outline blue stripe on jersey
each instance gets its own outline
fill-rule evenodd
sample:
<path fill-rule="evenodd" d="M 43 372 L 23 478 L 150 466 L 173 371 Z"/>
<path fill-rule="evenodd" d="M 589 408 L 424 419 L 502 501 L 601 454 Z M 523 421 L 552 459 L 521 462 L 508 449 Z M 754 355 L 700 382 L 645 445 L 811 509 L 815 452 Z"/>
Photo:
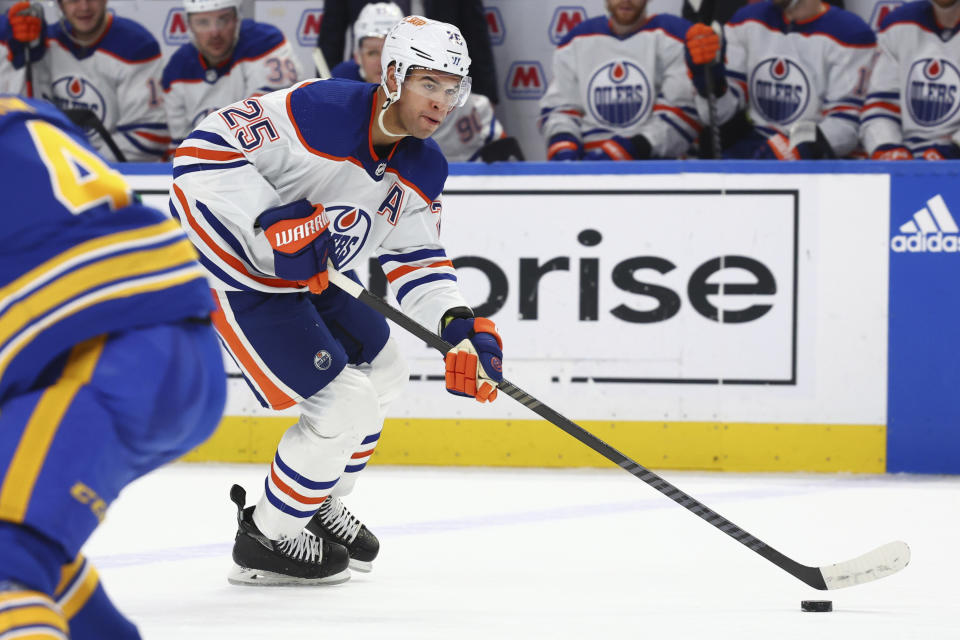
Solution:
<path fill-rule="evenodd" d="M 361 464 L 355 465 L 347 465 L 345 468 L 345 472 L 352 473 L 361 471 L 365 467 L 367 463 L 366 462 Z"/>
<path fill-rule="evenodd" d="M 593 128 L 582 133 L 583 136 L 600 135 L 609 135 L 613 133 L 613 131 L 609 129 L 605 128 Z"/>
<path fill-rule="evenodd" d="M 145 146 L 128 133 L 123 133 L 124 138 L 133 146 L 142 152 L 145 153 L 162 157 L 165 153 L 165 147 L 159 149 L 155 147 L 149 147 Z"/>
<path fill-rule="evenodd" d="M 864 117 L 860 121 L 861 124 L 865 123 L 870 120 L 878 118 L 884 118 L 892 121 L 900 125 L 901 123 L 901 119 L 899 116 L 895 116 L 884 113 L 880 114 L 875 114 Z"/>
<path fill-rule="evenodd" d="M 836 118 L 845 119 L 851 121 L 855 123 L 859 123 L 860 121 L 859 117 L 849 114 L 841 112 L 836 112 L 838 113 L 833 113 L 827 116 L 829 118 Z"/>
<path fill-rule="evenodd" d="M 742 73 L 728 69 L 726 69 L 725 75 L 732 78 L 745 82 L 747 81 L 747 77 L 745 73 Z"/>
<path fill-rule="evenodd" d="M 674 122 L 665 114 L 660 113 L 659 117 L 672 127 L 685 139 L 689 142 L 693 143 L 693 137 L 688 134 L 683 128 Z"/>
<path fill-rule="evenodd" d="M 326 482 L 319 482 L 310 480 L 295 471 L 282 461 L 278 452 L 275 456 L 274 461 L 277 465 L 286 475 L 297 483 L 311 490 L 320 490 L 332 488 L 337 483 L 337 479 Z"/>
<path fill-rule="evenodd" d="M 900 95 L 899 92 L 876 92 L 867 94 L 866 99 L 869 100 L 880 98 L 887 99 L 899 99 Z"/>
<path fill-rule="evenodd" d="M 134 123 L 122 125 L 116 127 L 117 131 L 129 131 L 135 129 L 144 129 L 167 130 L 169 126 L 165 123 L 144 122 L 142 123 Z"/>
<path fill-rule="evenodd" d="M 410 263 L 429 258 L 445 258 L 446 255 L 443 249 L 422 249 L 416 251 L 404 254 L 388 254 L 379 256 L 378 260 L 382 266 L 388 262 L 395 262 Z"/>
<path fill-rule="evenodd" d="M 381 432 L 370 435 L 364 438 L 360 445 L 370 444 L 378 441 L 381 435 Z"/>
<path fill-rule="evenodd" d="M 194 204 L 196 208 L 200 212 L 207 223 L 222 240 L 227 243 L 237 256 L 250 266 L 252 262 L 245 253 L 239 241 L 233 236 L 213 213 L 209 209 L 203 202 L 196 200 Z"/>
<path fill-rule="evenodd" d="M 440 280 L 451 280 L 455 282 L 458 280 L 455 275 L 447 273 L 433 273 L 404 284 L 397 292 L 397 301 L 402 303 L 402 299 L 414 288 L 421 285 Z"/>
<path fill-rule="evenodd" d="M 242 291 L 259 291 L 246 285 L 242 284 L 222 270 L 219 266 L 214 263 L 202 253 L 199 253 L 198 260 L 202 267 L 217 279 L 232 287 Z M 263 406 L 269 406 L 268 403 Z"/>
<path fill-rule="evenodd" d="M 282 501 L 273 494 L 269 486 L 269 480 L 265 478 L 265 494 L 268 500 L 274 507 L 283 512 L 296 517 L 305 518 L 311 517 L 316 513 L 316 509 L 309 511 L 303 511 L 295 509 Z"/>
<path fill-rule="evenodd" d="M 236 148 L 229 143 L 223 138 L 217 134 L 197 129 L 188 135 L 184 140 L 194 139 L 201 140 L 236 151 Z"/>
<path fill-rule="evenodd" d="M 178 166 L 173 167 L 173 177 L 175 179 L 185 174 L 193 172 L 234 168 L 250 164 L 247 160 L 239 160 L 227 163 L 201 163 Z"/>

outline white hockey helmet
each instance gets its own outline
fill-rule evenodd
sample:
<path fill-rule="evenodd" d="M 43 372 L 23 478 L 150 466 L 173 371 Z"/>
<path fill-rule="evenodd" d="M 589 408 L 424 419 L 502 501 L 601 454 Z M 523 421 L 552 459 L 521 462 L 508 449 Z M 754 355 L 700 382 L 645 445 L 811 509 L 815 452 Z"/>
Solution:
<path fill-rule="evenodd" d="M 468 73 L 471 60 L 468 53 L 467 45 L 460 31 L 456 26 L 419 16 L 407 16 L 392 27 L 386 36 L 381 56 L 381 85 L 388 96 L 388 101 L 384 108 L 399 99 L 403 81 L 411 68 L 425 68 L 461 76 L 460 86 L 453 98 L 451 108 L 463 105 L 469 96 L 471 83 Z M 394 75 L 397 82 L 397 90 L 392 94 L 387 87 L 388 69 L 391 64 L 395 64 Z"/>
<path fill-rule="evenodd" d="M 358 49 L 362 40 L 367 37 L 385 37 L 392 27 L 404 18 L 402 10 L 394 2 L 375 2 L 364 6 L 353 26 L 354 41 Z"/>
<path fill-rule="evenodd" d="M 242 0 L 183 0 L 183 8 L 187 14 L 213 11 L 228 8 L 234 8 L 239 16 Z"/>

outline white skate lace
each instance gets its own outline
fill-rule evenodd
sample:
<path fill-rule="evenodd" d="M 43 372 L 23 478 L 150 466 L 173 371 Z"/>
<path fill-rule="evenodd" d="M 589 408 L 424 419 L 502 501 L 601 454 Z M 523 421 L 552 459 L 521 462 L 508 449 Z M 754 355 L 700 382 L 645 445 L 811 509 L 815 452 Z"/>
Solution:
<path fill-rule="evenodd" d="M 325 528 L 329 531 L 345 540 L 349 544 L 353 542 L 363 525 L 345 506 L 338 498 L 330 496 L 321 507 L 321 519 Z"/>
<path fill-rule="evenodd" d="M 312 534 L 306 531 L 302 531 L 295 537 L 289 537 L 285 536 L 280 538 L 276 541 L 276 549 L 287 556 L 299 561 L 313 563 L 321 562 L 322 554 L 322 541 Z"/>

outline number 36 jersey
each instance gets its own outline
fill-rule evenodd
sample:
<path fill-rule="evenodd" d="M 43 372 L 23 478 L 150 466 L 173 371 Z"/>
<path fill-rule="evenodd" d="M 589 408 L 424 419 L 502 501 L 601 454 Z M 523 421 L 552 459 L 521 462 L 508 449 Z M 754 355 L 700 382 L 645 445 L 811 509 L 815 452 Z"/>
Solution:
<path fill-rule="evenodd" d="M 201 262 L 212 275 L 211 286 L 218 290 L 300 293 L 308 288 L 276 276 L 273 250 L 257 220 L 266 209 L 304 199 L 324 207 L 333 244 L 331 259 L 344 271 L 366 264 L 370 257 L 377 257 L 403 311 L 427 327 L 437 327 L 443 312 L 466 303 L 459 292 L 455 271 L 440 242 L 441 192 L 447 176 L 447 163 L 435 141 L 407 136 L 386 148 L 374 148 L 371 141 L 380 106 L 376 100 L 377 85 L 337 79 L 306 81 L 293 87 L 237 102 L 206 117 L 175 152 L 170 207 L 199 250 Z"/>
<path fill-rule="evenodd" d="M 162 84 L 166 113 L 174 148 L 207 115 L 238 100 L 288 87 L 305 77 L 291 46 L 280 31 L 274 26 L 245 19 L 241 23 L 235 48 L 230 58 L 219 66 L 213 68 L 207 64 L 193 43 L 184 44 L 173 54 L 163 71 Z"/>

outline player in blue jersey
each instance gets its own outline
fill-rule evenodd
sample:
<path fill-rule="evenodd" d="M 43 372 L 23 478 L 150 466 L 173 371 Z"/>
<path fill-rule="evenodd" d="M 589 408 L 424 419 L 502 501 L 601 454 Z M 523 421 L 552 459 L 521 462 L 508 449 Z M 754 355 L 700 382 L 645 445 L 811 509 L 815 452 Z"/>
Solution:
<path fill-rule="evenodd" d="M 215 334 L 210 324 L 211 298 L 195 252 L 175 221 L 136 202 L 126 182 L 86 145 L 82 133 L 47 103 L 0 94 L 0 179 L 4 184 L 3 233 L 0 237 L 0 636 L 6 638 L 128 640 L 140 638 L 135 626 L 114 608 L 92 566 L 79 552 L 121 489 L 136 478 L 177 457 L 204 440 L 216 426 L 225 400 L 225 376 Z"/>
<path fill-rule="evenodd" d="M 858 147 L 859 112 L 863 102 L 871 61 L 876 49 L 876 37 L 867 24 L 855 14 L 817 0 L 766 0 L 740 8 L 723 28 L 722 38 L 706 25 L 696 24 L 687 32 L 687 65 L 697 91 L 696 109 L 704 121 L 720 128 L 724 157 L 741 158 L 815 159 L 847 156 Z"/>
<path fill-rule="evenodd" d="M 454 267 L 440 241 L 442 196 L 448 165 L 431 135 L 469 93 L 469 57 L 463 37 L 454 26 L 411 15 L 390 29 L 382 49 L 380 85 L 334 79 L 304 82 L 292 88 L 241 101 L 208 116 L 175 152 L 171 207 L 198 248 L 210 276 L 216 302 L 214 325 L 262 405 L 278 410 L 296 407 L 301 417 L 282 437 L 255 507 L 245 508 L 245 492 L 237 486 L 231 494 L 239 509 L 231 582 L 250 584 L 337 583 L 349 578 L 348 567 L 369 572 L 380 542 L 342 503 L 375 450 L 389 403 L 401 395 L 410 374 L 383 318 L 336 287 L 327 288 L 327 260 L 346 271 L 377 257 L 403 311 L 456 346 L 446 356 L 446 383 L 451 393 L 493 401 L 501 374 L 501 342 L 492 321 L 475 317 L 460 293 Z"/>

